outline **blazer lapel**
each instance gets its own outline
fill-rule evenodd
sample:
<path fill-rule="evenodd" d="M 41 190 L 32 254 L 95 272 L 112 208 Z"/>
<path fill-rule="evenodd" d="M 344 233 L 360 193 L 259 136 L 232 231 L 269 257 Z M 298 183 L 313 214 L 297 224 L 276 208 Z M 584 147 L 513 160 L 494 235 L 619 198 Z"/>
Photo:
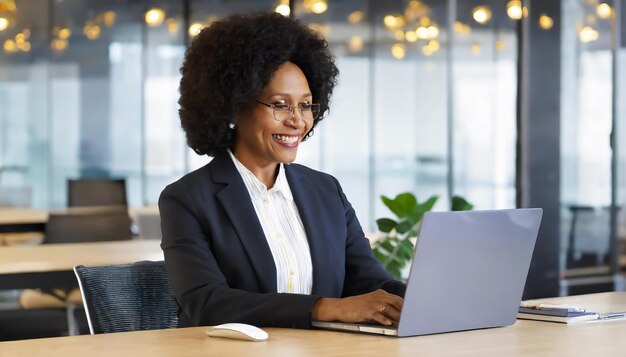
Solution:
<path fill-rule="evenodd" d="M 289 165 L 285 165 L 285 171 L 287 179 L 306 232 L 310 250 L 313 268 L 313 285 L 312 294 L 323 296 L 332 296 L 337 293 L 333 291 L 329 277 L 334 276 L 331 265 L 326 256 L 326 252 L 328 252 L 328 246 L 325 240 L 331 235 L 328 231 L 328 226 L 324 224 L 324 220 L 321 213 L 324 206 L 322 197 L 314 189 L 314 184 L 306 177 Z"/>
<path fill-rule="evenodd" d="M 227 185 L 217 193 L 217 197 L 228 216 L 243 245 L 255 271 L 261 288 L 266 292 L 276 292 L 276 270 L 274 261 L 263 231 L 244 183 L 227 152 L 221 152 L 215 156 L 210 165 L 213 181 Z"/>

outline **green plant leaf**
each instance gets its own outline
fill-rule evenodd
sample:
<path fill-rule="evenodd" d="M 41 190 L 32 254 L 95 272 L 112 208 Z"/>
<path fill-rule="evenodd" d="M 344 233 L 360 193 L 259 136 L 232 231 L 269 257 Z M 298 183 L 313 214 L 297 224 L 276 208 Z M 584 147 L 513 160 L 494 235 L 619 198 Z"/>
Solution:
<path fill-rule="evenodd" d="M 405 239 L 400 242 L 400 245 L 398 251 L 398 256 L 403 259 L 404 259 L 405 262 L 411 259 L 413 254 L 413 246 L 412 242 L 408 239 Z"/>
<path fill-rule="evenodd" d="M 402 218 L 406 217 L 413 209 L 417 202 L 415 197 L 412 193 L 406 192 L 398 195 L 392 200 L 385 196 L 380 196 L 383 202 L 397 217 Z"/>
<path fill-rule="evenodd" d="M 424 212 L 431 211 L 434 206 L 438 200 L 439 196 L 438 195 L 434 195 L 424 202 L 425 203 L 418 204 L 418 207 Z"/>
<path fill-rule="evenodd" d="M 381 243 L 377 246 L 379 247 L 382 249 L 383 249 L 389 253 L 391 253 L 394 251 L 395 247 L 392 243 L 390 237 L 388 237 L 382 241 L 379 242 Z"/>
<path fill-rule="evenodd" d="M 387 218 L 381 218 L 376 221 L 378 228 L 381 232 L 388 233 L 392 231 L 398 224 L 397 222 L 391 219 Z"/>
<path fill-rule="evenodd" d="M 454 211 L 460 211 L 469 210 L 473 209 L 474 206 L 461 196 L 453 196 L 451 200 L 451 210 Z"/>
<path fill-rule="evenodd" d="M 412 222 L 405 221 L 401 221 L 396 227 L 396 231 L 401 234 L 403 234 L 409 231 L 413 226 L 411 223 Z"/>
<path fill-rule="evenodd" d="M 437 195 L 433 195 L 427 200 L 423 203 L 415 205 L 411 212 L 407 216 L 407 220 L 410 221 L 413 226 L 420 222 L 425 212 L 431 211 L 437 201 L 439 197 Z"/>
<path fill-rule="evenodd" d="M 383 254 L 378 247 L 376 248 L 374 248 L 373 251 L 375 257 L 384 267 L 388 260 L 389 260 L 387 255 Z"/>
<path fill-rule="evenodd" d="M 400 268 L 397 264 L 390 264 L 388 265 L 387 265 L 386 269 L 396 280 L 400 280 L 401 279 L 401 275 Z"/>

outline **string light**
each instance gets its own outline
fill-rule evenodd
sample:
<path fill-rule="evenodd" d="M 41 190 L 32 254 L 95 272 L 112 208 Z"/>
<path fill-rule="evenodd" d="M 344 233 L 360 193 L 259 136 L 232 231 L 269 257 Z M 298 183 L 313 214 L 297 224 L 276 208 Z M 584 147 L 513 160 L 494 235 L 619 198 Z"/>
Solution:
<path fill-rule="evenodd" d="M 204 26 L 203 24 L 198 22 L 194 22 L 189 26 L 188 33 L 190 37 L 194 37 L 202 30 Z"/>
<path fill-rule="evenodd" d="M 405 34 L 405 39 L 409 42 L 416 42 L 418 39 L 418 37 L 415 31 L 406 31 Z"/>
<path fill-rule="evenodd" d="M 349 41 L 348 45 L 349 49 L 353 52 L 360 52 L 363 48 L 364 47 L 363 40 L 360 36 L 355 35 L 350 38 Z"/>
<path fill-rule="evenodd" d="M 71 35 L 71 30 L 68 28 L 63 28 L 58 30 L 58 37 L 61 39 L 68 39 Z"/>
<path fill-rule="evenodd" d="M 481 51 L 481 45 L 476 42 L 475 42 L 471 44 L 470 49 L 470 50 L 473 55 L 479 55 Z"/>
<path fill-rule="evenodd" d="M 284 4 L 284 3 L 279 5 L 275 8 L 275 12 L 276 12 L 286 17 L 288 17 L 290 14 L 290 8 L 288 4 Z"/>
<path fill-rule="evenodd" d="M 406 49 L 404 44 L 400 43 L 395 43 L 391 48 L 391 53 L 393 57 L 399 60 L 405 58 L 406 54 Z"/>
<path fill-rule="evenodd" d="M 459 21 L 455 21 L 453 25 L 453 31 L 461 35 L 467 35 L 471 33 L 471 28 L 470 26 Z"/>
<path fill-rule="evenodd" d="M 30 34 L 30 30 L 26 29 L 24 31 L 17 34 L 14 39 L 7 39 L 4 43 L 3 48 L 6 53 L 14 53 L 19 51 L 24 52 L 29 52 L 31 49 L 31 44 L 28 40 Z"/>
<path fill-rule="evenodd" d="M 147 25 L 151 27 L 155 27 L 161 25 L 165 18 L 165 13 L 162 9 L 156 8 L 152 8 L 145 13 L 145 21 Z"/>
<path fill-rule="evenodd" d="M 13 53 L 17 51 L 17 47 L 15 43 L 12 39 L 5 40 L 3 47 L 4 51 L 8 53 Z"/>
<path fill-rule="evenodd" d="M 347 19 L 349 23 L 354 24 L 361 22 L 364 18 L 365 15 L 364 12 L 360 11 L 355 11 L 351 13 L 350 13 Z"/>
<path fill-rule="evenodd" d="M 401 16 L 390 15 L 386 15 L 383 20 L 384 23 L 386 27 L 393 30 L 398 29 L 404 26 L 405 25 L 405 21 L 403 17 Z"/>
<path fill-rule="evenodd" d="M 313 3 L 311 7 L 312 12 L 316 14 L 320 14 L 324 13 L 327 9 L 328 7 L 328 3 L 327 5 L 326 1 L 318 0 Z"/>
<path fill-rule="evenodd" d="M 168 18 L 166 21 L 166 25 L 169 33 L 176 33 L 178 29 L 178 23 L 176 19 L 174 18 Z"/>
<path fill-rule="evenodd" d="M 523 15 L 522 4 L 521 0 L 512 0 L 508 2 L 506 6 L 507 10 L 506 10 L 508 17 L 514 20 L 519 20 L 521 19 Z"/>
<path fill-rule="evenodd" d="M 506 48 L 506 44 L 503 40 L 499 39 L 495 41 L 495 47 L 498 52 L 504 51 Z"/>
<path fill-rule="evenodd" d="M 327 1 L 325 0 L 304 0 L 303 3 L 304 7 L 308 10 L 316 14 L 320 14 L 325 12 L 327 10 L 328 6 Z"/>
<path fill-rule="evenodd" d="M 550 16 L 545 13 L 542 13 L 540 16 L 538 21 L 539 23 L 540 28 L 544 30 L 548 30 L 552 28 L 553 26 L 553 20 Z"/>
<path fill-rule="evenodd" d="M 422 47 L 422 53 L 426 56 L 430 56 L 437 52 L 440 48 L 440 46 L 439 42 L 435 40 L 431 40 L 426 45 Z"/>
<path fill-rule="evenodd" d="M 422 2 L 418 0 L 410 0 L 404 12 L 405 17 L 411 22 L 421 17 L 427 16 L 430 12 L 430 8 Z"/>
<path fill-rule="evenodd" d="M 610 17 L 612 13 L 612 9 L 609 4 L 606 3 L 602 3 L 597 5 L 596 9 L 596 13 L 600 19 L 607 19 Z"/>
<path fill-rule="evenodd" d="M 17 8 L 15 4 L 15 0 L 0 0 L 0 31 L 3 31 L 9 28 L 12 24 L 16 22 L 17 14 Z M 5 49 L 5 51 L 10 52 Z"/>
<path fill-rule="evenodd" d="M 87 22 L 83 29 L 83 32 L 88 39 L 90 40 L 94 40 L 99 38 L 101 33 L 101 29 L 100 26 L 96 25 L 91 22 Z"/>
<path fill-rule="evenodd" d="M 472 11 L 472 16 L 474 20 L 478 23 L 483 24 L 485 24 L 490 21 L 491 17 L 492 17 L 492 13 L 489 7 L 485 6 L 477 6 L 479 7 L 475 7 Z"/>
<path fill-rule="evenodd" d="M 599 38 L 599 34 L 597 30 L 590 26 L 585 26 L 580 30 L 579 34 L 579 38 L 581 42 L 586 43 L 592 42 L 597 40 Z"/>
<path fill-rule="evenodd" d="M 61 52 L 65 50 L 68 46 L 68 41 L 64 39 L 53 39 L 51 42 L 50 46 L 53 51 L 57 52 Z"/>
<path fill-rule="evenodd" d="M 108 27 L 110 27 L 115 23 L 116 17 L 116 13 L 113 11 L 107 11 L 102 15 L 104 25 Z"/>

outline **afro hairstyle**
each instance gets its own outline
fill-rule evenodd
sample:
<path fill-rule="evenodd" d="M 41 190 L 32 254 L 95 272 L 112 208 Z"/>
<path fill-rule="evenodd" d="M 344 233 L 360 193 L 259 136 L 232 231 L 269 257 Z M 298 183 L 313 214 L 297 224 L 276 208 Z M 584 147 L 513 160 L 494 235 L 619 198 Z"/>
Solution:
<path fill-rule="evenodd" d="M 320 114 L 314 121 L 311 131 L 329 110 L 329 101 L 339 73 L 325 39 L 298 20 L 293 20 L 276 13 L 255 13 L 230 16 L 202 30 L 193 40 L 186 52 L 181 71 L 179 110 L 181 125 L 186 134 L 188 146 L 200 155 L 214 156 L 220 151 L 232 147 L 236 133 L 229 126 L 240 113 L 253 105 L 266 87 L 279 66 L 288 61 L 297 65 L 303 72 L 309 84 L 314 101 L 320 104 Z"/>

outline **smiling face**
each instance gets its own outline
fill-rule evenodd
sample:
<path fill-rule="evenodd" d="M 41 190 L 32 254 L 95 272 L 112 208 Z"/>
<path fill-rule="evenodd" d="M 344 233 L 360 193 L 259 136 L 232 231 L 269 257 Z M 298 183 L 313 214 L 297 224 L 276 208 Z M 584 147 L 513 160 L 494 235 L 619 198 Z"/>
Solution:
<path fill-rule="evenodd" d="M 298 107 L 299 103 L 312 103 L 312 97 L 306 77 L 298 66 L 290 62 L 285 62 L 276 71 L 266 88 L 261 94 L 257 101 L 275 105 L 284 104 L 290 105 L 295 108 L 293 117 L 283 121 L 277 121 L 274 117 L 273 109 L 261 104 L 256 104 L 250 109 L 241 114 L 236 120 L 236 136 L 233 151 L 238 160 L 259 177 L 258 171 L 275 170 L 278 163 L 291 163 L 296 159 L 297 149 L 303 138 L 313 125 L 312 116 L 304 117 Z"/>

